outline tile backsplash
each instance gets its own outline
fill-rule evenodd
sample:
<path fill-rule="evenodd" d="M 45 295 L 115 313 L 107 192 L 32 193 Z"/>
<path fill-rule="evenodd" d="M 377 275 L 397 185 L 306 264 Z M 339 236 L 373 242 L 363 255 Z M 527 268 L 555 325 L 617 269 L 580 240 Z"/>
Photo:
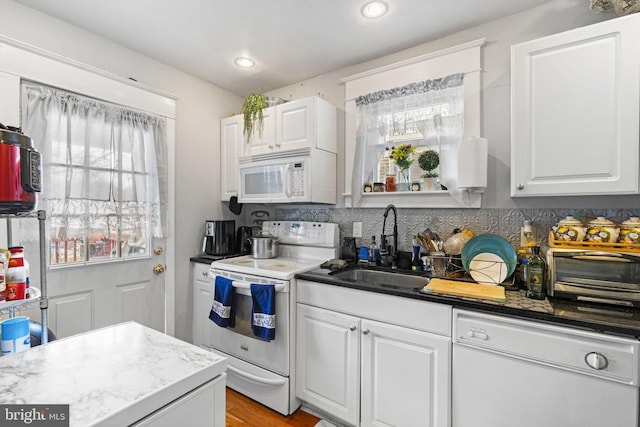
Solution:
<path fill-rule="evenodd" d="M 436 232 L 444 239 L 450 236 L 454 228 L 468 228 L 477 235 L 490 233 L 502 236 L 516 247 L 520 246 L 520 229 L 525 219 L 532 221 L 539 242 L 546 242 L 551 227 L 570 214 L 585 223 L 597 216 L 603 216 L 617 223 L 621 222 L 632 216 L 638 216 L 640 210 L 625 209 L 424 209 L 398 208 L 398 229 L 399 239 L 398 246 L 400 250 L 410 251 L 412 237 L 428 228 Z M 356 241 L 359 246 L 369 244 L 372 234 L 378 238 L 383 231 L 383 217 L 384 209 L 362 208 L 321 208 L 311 207 L 287 208 L 277 207 L 270 219 L 281 220 L 297 220 L 338 223 L 340 230 L 340 237 L 352 236 L 353 222 L 362 222 L 363 238 Z M 386 234 L 391 234 L 393 227 L 393 213 L 390 211 L 386 223 Z"/>

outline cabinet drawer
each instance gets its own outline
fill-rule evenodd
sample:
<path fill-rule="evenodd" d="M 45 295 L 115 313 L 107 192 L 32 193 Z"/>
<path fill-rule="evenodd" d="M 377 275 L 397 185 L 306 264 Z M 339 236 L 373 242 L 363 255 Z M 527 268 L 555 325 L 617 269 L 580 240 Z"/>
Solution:
<path fill-rule="evenodd" d="M 336 286 L 303 280 L 297 280 L 297 301 L 305 304 L 337 311 L 364 318 L 381 321 L 445 336 L 451 336 L 451 306 L 429 302 Z"/>

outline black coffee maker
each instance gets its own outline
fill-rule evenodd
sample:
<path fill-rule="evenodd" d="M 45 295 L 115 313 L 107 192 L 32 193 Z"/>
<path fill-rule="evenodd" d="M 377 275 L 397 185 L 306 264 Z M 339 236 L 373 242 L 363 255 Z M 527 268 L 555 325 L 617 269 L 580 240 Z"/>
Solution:
<path fill-rule="evenodd" d="M 209 255 L 228 255 L 236 253 L 235 220 L 208 220 L 205 224 L 205 232 L 202 247 L 202 253 Z"/>

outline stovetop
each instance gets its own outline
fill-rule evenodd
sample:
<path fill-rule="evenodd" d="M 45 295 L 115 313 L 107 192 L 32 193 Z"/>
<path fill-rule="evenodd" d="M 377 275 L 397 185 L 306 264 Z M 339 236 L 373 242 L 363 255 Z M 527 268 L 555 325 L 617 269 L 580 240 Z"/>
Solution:
<path fill-rule="evenodd" d="M 338 224 L 301 221 L 272 221 L 263 223 L 262 234 L 276 237 L 279 241 L 279 257 L 267 259 L 257 259 L 250 256 L 246 256 L 213 261 L 211 267 L 223 270 L 244 274 L 286 280 L 290 280 L 297 274 L 316 269 L 324 262 L 338 257 L 338 239 L 339 231 Z"/>
<path fill-rule="evenodd" d="M 268 277 L 285 280 L 290 280 L 297 274 L 316 269 L 327 259 L 310 258 L 280 257 L 265 259 L 256 259 L 249 256 L 242 256 L 212 262 L 210 267 L 249 275 Z"/>

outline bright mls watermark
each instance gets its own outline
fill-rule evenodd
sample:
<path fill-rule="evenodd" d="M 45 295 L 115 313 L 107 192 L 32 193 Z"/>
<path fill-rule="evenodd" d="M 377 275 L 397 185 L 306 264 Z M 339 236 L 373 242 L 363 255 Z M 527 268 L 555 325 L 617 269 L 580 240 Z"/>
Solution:
<path fill-rule="evenodd" d="M 0 425 L 9 427 L 18 426 L 55 427 L 69 427 L 69 405 L 60 404 L 50 405 L 11 404 L 10 404 L 0 405 Z"/>

